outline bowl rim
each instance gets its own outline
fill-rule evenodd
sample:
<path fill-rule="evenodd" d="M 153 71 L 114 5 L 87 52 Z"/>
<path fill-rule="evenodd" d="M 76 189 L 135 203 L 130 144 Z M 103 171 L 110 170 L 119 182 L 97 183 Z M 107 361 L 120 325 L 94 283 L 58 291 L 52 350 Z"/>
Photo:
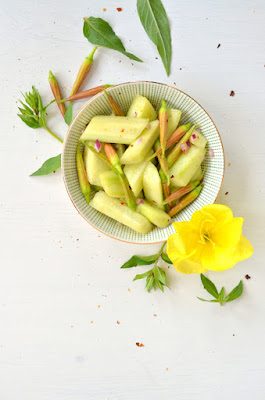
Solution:
<path fill-rule="evenodd" d="M 103 234 L 112 239 L 122 242 L 132 244 L 141 245 L 145 245 L 156 244 L 165 242 L 165 240 L 150 243 L 146 243 L 134 242 L 117 238 L 106 233 L 102 231 L 96 227 L 90 222 L 82 214 L 77 207 L 73 201 L 67 187 L 66 182 L 64 171 L 64 155 L 66 140 L 68 137 L 72 126 L 81 113 L 87 106 L 90 103 L 97 97 L 103 94 L 100 92 L 89 99 L 81 108 L 76 114 L 68 128 L 64 138 L 62 152 L 61 173 L 66 191 L 71 201 L 78 213 L 87 223 L 99 232 Z M 223 154 L 224 161 L 223 166 L 223 174 L 222 179 L 219 190 L 213 203 L 214 204 L 221 190 L 223 184 L 225 172 L 225 154 L 223 142 L 221 136 L 217 127 L 213 120 L 209 114 L 199 102 L 185 92 L 175 87 L 168 84 L 154 81 L 142 80 L 137 81 L 132 81 L 120 83 L 112 86 L 106 89 L 107 91 L 112 89 L 112 87 L 116 87 L 133 83 L 152 83 L 169 87 L 182 93 L 190 98 L 197 103 L 208 116 L 213 124 L 218 134 L 221 143 Z"/>

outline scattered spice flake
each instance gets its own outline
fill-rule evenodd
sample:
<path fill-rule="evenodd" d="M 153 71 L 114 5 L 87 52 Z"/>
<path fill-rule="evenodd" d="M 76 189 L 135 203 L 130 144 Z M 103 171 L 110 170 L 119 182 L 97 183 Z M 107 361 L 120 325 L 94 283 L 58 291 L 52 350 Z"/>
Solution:
<path fill-rule="evenodd" d="M 100 308 L 100 305 L 96 306 L 99 308 Z"/>
<path fill-rule="evenodd" d="M 127 292 L 130 292 L 130 288 L 126 289 L 129 291 Z"/>
<path fill-rule="evenodd" d="M 250 279 L 252 278 L 247 274 L 246 276 L 245 274 L 245 279 L 249 280 Z"/>
<path fill-rule="evenodd" d="M 88 283 L 88 287 L 90 284 L 91 283 Z"/>
<path fill-rule="evenodd" d="M 235 336 L 235 334 L 232 335 Z"/>
<path fill-rule="evenodd" d="M 228 165 L 229 166 L 232 164 L 229 162 Z"/>
<path fill-rule="evenodd" d="M 123 11 L 122 10 L 122 8 L 118 7 L 117 10 L 119 12 Z"/>
<path fill-rule="evenodd" d="M 91 325 L 93 322 L 94 321 L 90 321 Z"/>
<path fill-rule="evenodd" d="M 154 317 L 157 317 L 157 314 L 153 314 Z"/>
<path fill-rule="evenodd" d="M 196 135 L 194 134 L 192 134 L 192 139 L 196 139 Z"/>
<path fill-rule="evenodd" d="M 174 175 L 171 175 L 171 178 L 174 178 Z"/>
<path fill-rule="evenodd" d="M 103 8 L 102 11 L 106 11 L 106 8 Z"/>
<path fill-rule="evenodd" d="M 187 142 L 186 142 L 188 147 L 191 147 L 191 144 L 189 139 L 188 138 Z"/>
<path fill-rule="evenodd" d="M 117 324 L 120 324 L 120 321 L 117 320 Z"/>
<path fill-rule="evenodd" d="M 124 132 L 124 129 L 122 129 L 121 132 Z"/>
<path fill-rule="evenodd" d="M 168 367 L 166 367 L 165 370 L 168 371 Z"/>
<path fill-rule="evenodd" d="M 235 96 L 235 92 L 233 90 L 230 92 L 230 96 L 233 96 L 231 97 Z"/>
<path fill-rule="evenodd" d="M 157 203 L 156 201 L 152 200 L 152 202 Z"/>
<path fill-rule="evenodd" d="M 182 70 L 182 68 L 178 68 L 181 70 Z"/>
<path fill-rule="evenodd" d="M 123 201 L 122 203 L 121 201 L 121 205 L 124 205 Z"/>
<path fill-rule="evenodd" d="M 221 47 L 221 46 L 220 42 L 217 47 L 217 49 Z"/>
<path fill-rule="evenodd" d="M 209 154 L 211 158 L 214 158 L 214 150 L 213 149 L 209 149 Z"/>
<path fill-rule="evenodd" d="M 142 343 L 136 342 L 136 346 L 140 347 L 144 347 L 144 345 Z"/>
<path fill-rule="evenodd" d="M 228 192 L 226 192 L 225 195 L 228 195 Z"/>

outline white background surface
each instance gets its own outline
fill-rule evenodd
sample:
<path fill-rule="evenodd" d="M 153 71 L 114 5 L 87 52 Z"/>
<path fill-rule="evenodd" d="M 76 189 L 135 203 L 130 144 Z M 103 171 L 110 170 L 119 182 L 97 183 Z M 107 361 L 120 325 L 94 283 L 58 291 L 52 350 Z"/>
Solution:
<path fill-rule="evenodd" d="M 179 400 L 264 399 L 264 300 L 265 152 L 264 128 L 265 124 L 264 99 L 265 69 L 265 1 L 228 1 L 164 0 L 171 25 L 173 44 L 171 75 L 167 77 L 155 48 L 146 35 L 137 16 L 135 1 L 113 0 L 1 1 L 1 133 L 0 156 L 1 170 L 0 217 L 1 234 L 0 302 L 0 400 L 7 400 L 86 400 L 160 399 Z M 98 50 L 93 68 L 86 83 L 87 88 L 104 83 L 117 83 L 134 80 L 151 80 L 169 83 L 191 95 L 209 112 L 221 133 L 226 153 L 226 174 L 218 202 L 230 206 L 236 215 L 245 217 L 244 234 L 253 244 L 255 252 L 252 258 L 227 271 L 207 274 L 219 287 L 223 284 L 230 290 L 243 278 L 244 292 L 242 298 L 223 307 L 197 300 L 196 295 L 208 297 L 200 285 L 200 275 L 181 275 L 171 267 L 167 272 L 170 288 L 164 294 L 157 292 L 145 293 L 143 281 L 132 282 L 133 276 L 149 267 L 140 267 L 130 270 L 119 270 L 120 265 L 135 253 L 146 255 L 155 253 L 160 245 L 141 246 L 122 243 L 108 238 L 94 230 L 78 215 L 67 196 L 59 171 L 47 177 L 29 177 L 46 159 L 60 153 L 62 147 L 43 130 L 31 130 L 16 117 L 20 91 L 28 91 L 34 83 L 46 101 L 52 99 L 47 80 L 49 69 L 57 75 L 68 94 L 80 64 L 93 47 L 82 35 L 82 17 L 91 15 L 105 18 L 123 40 L 126 49 L 145 60 L 141 65 L 116 52 L 104 49 Z M 49 125 L 63 137 L 66 127 L 54 105 L 49 116 Z M 118 13 L 115 7 L 123 7 L 123 11 Z M 144 347 L 137 347 L 136 342 L 144 343 Z M 252 277 L 247 281 L 244 277 L 247 273 Z M 235 97 L 229 96 L 231 90 L 235 91 Z"/>

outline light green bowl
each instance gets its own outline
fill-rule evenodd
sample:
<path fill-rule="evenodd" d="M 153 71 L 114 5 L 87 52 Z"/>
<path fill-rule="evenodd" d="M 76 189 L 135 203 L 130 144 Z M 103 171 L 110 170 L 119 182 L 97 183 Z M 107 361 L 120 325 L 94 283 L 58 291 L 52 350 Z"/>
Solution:
<path fill-rule="evenodd" d="M 224 173 L 224 152 L 222 142 L 216 126 L 206 111 L 192 98 L 183 92 L 173 87 L 160 83 L 144 81 L 124 83 L 108 89 L 108 93 L 115 99 L 126 115 L 126 113 L 135 95 L 140 94 L 147 97 L 158 111 L 162 99 L 166 100 L 168 107 L 182 110 L 181 125 L 189 122 L 201 124 L 203 133 L 208 141 L 208 147 L 214 150 L 214 158 L 207 152 L 204 164 L 205 173 L 204 178 L 204 186 L 198 198 L 174 217 L 172 222 L 190 220 L 194 211 L 198 210 L 205 205 L 214 203 L 222 185 Z M 111 114 L 111 109 L 104 93 L 100 93 L 89 100 L 77 114 L 69 128 L 64 141 L 62 157 L 62 172 L 67 192 L 74 206 L 87 222 L 99 231 L 113 238 L 126 242 L 144 244 L 161 242 L 166 240 L 175 231 L 172 225 L 164 229 L 156 228 L 151 232 L 145 235 L 138 233 L 95 210 L 87 204 L 80 190 L 76 167 L 75 156 L 78 141 L 83 131 L 93 116 Z"/>

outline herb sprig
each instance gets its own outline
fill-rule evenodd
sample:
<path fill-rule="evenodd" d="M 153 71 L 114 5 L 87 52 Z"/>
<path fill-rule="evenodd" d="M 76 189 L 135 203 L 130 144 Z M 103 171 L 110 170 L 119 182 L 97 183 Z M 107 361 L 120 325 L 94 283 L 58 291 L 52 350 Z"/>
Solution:
<path fill-rule="evenodd" d="M 197 297 L 199 300 L 209 302 L 217 302 L 222 306 L 224 303 L 232 301 L 238 298 L 242 295 L 243 291 L 243 286 L 242 279 L 239 283 L 226 297 L 225 294 L 225 290 L 223 286 L 220 291 L 219 293 L 214 283 L 204 275 L 202 273 L 201 275 L 201 280 L 205 290 L 215 298 L 212 300 L 203 299 L 199 297 Z"/>
<path fill-rule="evenodd" d="M 162 246 L 158 253 L 146 257 L 142 256 L 134 256 L 121 266 L 121 268 L 129 268 L 137 266 L 154 264 L 153 268 L 142 274 L 139 274 L 134 277 L 133 281 L 146 278 L 146 288 L 149 293 L 152 288 L 156 290 L 157 286 L 164 293 L 164 286 L 168 286 L 166 282 L 166 275 L 164 270 L 157 265 L 160 258 L 161 257 L 166 263 L 173 264 L 169 258 L 166 253 L 162 253 L 166 243 L 165 241 Z"/>

